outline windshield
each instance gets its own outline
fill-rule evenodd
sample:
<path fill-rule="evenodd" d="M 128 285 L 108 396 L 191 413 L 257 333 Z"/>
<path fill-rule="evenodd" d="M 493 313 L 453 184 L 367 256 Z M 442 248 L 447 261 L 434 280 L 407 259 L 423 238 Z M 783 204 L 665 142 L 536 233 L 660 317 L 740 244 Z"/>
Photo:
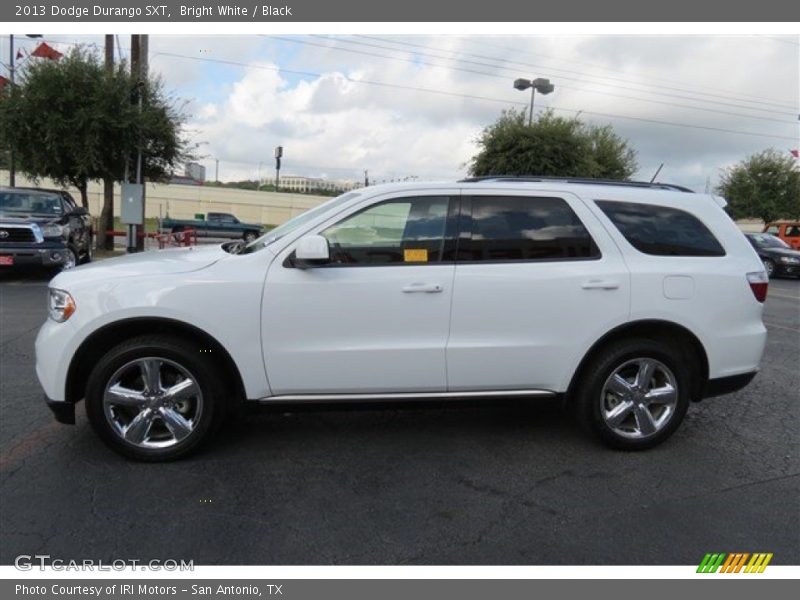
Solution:
<path fill-rule="evenodd" d="M 754 244 L 761 248 L 790 248 L 790 246 L 781 239 L 769 234 L 754 234 L 748 237 L 754 242 Z"/>
<path fill-rule="evenodd" d="M 271 230 L 265 234 L 245 246 L 239 253 L 244 254 L 255 252 L 260 250 L 325 212 L 343 204 L 358 196 L 360 192 L 348 192 L 332 199 L 322 204 L 296 216 Z"/>
<path fill-rule="evenodd" d="M 12 192 L 8 191 L 4 191 L 0 193 L 0 213 L 12 216 L 39 215 L 44 216 L 61 216 L 63 211 L 60 199 L 57 195 L 33 192 L 17 191 Z"/>

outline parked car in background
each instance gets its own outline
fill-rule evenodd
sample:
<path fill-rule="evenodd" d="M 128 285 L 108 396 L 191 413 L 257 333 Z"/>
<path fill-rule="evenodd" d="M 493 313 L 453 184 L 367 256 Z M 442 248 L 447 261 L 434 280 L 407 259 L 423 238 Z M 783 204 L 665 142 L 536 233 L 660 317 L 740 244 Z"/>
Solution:
<path fill-rule="evenodd" d="M 260 224 L 244 223 L 230 213 L 209 212 L 204 219 L 172 219 L 168 217 L 163 220 L 161 226 L 162 232 L 170 232 L 175 233 L 194 228 L 198 236 L 220 238 L 241 238 L 249 243 L 262 234 L 264 227 Z"/>
<path fill-rule="evenodd" d="M 75 423 L 75 403 L 85 398 L 88 417 L 97 434 L 118 453 L 144 460 L 171 460 L 197 449 L 224 421 L 225 414 L 260 405 L 280 410 L 316 403 L 475 399 L 563 399 L 585 428 L 612 447 L 633 450 L 655 447 L 677 430 L 691 402 L 735 391 L 747 385 L 757 373 L 767 335 L 761 316 L 769 284 L 760 259 L 727 214 L 722 199 L 663 184 L 531 178 L 478 178 L 455 182 L 380 185 L 345 194 L 293 218 L 249 244 L 222 244 L 129 255 L 58 275 L 49 283 L 50 313 L 36 340 L 36 371 L 57 420 Z"/>
<path fill-rule="evenodd" d="M 38 266 L 69 269 L 79 264 L 91 262 L 92 257 L 93 236 L 91 219 L 87 210 L 77 204 L 70 194 L 64 191 L 27 188 L 0 187 L 0 269 L 28 266 Z"/>
<path fill-rule="evenodd" d="M 800 276 L 800 251 L 792 249 L 786 242 L 771 234 L 762 233 L 758 234 L 746 234 L 746 236 L 762 260 L 766 272 L 769 277 L 778 276 Z"/>
<path fill-rule="evenodd" d="M 785 221 L 778 221 L 767 224 L 764 228 L 763 232 L 779 238 L 785 242 L 793 249 L 800 250 L 800 221 L 793 221 L 787 220 Z"/>

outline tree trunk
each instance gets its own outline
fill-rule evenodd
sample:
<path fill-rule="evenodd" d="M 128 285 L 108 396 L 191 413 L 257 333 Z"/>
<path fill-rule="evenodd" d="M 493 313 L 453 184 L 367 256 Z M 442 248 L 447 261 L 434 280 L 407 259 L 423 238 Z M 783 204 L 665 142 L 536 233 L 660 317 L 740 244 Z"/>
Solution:
<path fill-rule="evenodd" d="M 109 178 L 103 180 L 104 186 L 104 196 L 102 209 L 99 219 L 97 235 L 97 249 L 114 250 L 114 236 L 105 234 L 108 231 L 112 231 L 114 227 L 114 181 Z"/>
<path fill-rule="evenodd" d="M 88 183 L 86 179 L 81 179 L 77 186 L 80 192 L 81 198 L 82 206 L 88 210 L 89 209 L 88 200 L 88 192 L 87 194 Z"/>

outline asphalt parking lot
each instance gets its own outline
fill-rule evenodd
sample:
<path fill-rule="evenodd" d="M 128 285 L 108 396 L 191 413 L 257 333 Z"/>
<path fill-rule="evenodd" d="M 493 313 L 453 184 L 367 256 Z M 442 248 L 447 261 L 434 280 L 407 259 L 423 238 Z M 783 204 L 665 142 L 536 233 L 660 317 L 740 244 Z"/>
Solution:
<path fill-rule="evenodd" d="M 77 426 L 57 425 L 45 405 L 34 372 L 33 341 L 45 314 L 46 276 L 0 276 L 0 563 L 9 565 L 18 554 L 47 554 L 59 559 L 191 559 L 200 564 L 697 564 L 708 551 L 774 552 L 773 564 L 800 564 L 800 281 L 773 280 L 764 315 L 770 335 L 761 373 L 748 388 L 736 394 L 693 405 L 681 430 L 663 446 L 641 454 L 608 451 L 583 435 L 557 405 L 537 403 L 513 407 L 480 407 L 255 415 L 226 429 L 202 454 L 171 464 L 143 464 L 127 461 L 108 450 L 92 432 L 80 406 Z"/>

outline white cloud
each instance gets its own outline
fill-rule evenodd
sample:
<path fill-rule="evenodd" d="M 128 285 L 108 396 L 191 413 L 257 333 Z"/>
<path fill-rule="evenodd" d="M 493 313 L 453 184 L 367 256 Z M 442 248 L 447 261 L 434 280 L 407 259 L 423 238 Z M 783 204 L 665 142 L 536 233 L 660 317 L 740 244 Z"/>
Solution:
<path fill-rule="evenodd" d="M 609 123 L 639 151 L 640 177 L 649 179 L 663 161 L 663 179 L 701 189 L 709 177 L 714 183 L 721 168 L 769 146 L 787 150 L 797 146 L 797 114 L 800 110 L 800 59 L 797 45 L 756 36 L 384 36 L 343 38 L 297 36 L 297 43 L 260 36 L 150 36 L 151 68 L 162 75 L 169 90 L 191 101 L 191 127 L 196 141 L 208 142 L 200 150 L 220 159 L 220 175 L 226 179 L 255 177 L 261 161 L 263 173 L 272 169 L 274 145 L 285 146 L 284 173 L 356 178 L 367 168 L 374 179 L 410 176 L 449 178 L 464 175 L 463 165 L 475 151 L 474 138 L 507 107 L 525 107 L 530 95 L 515 91 L 510 84 L 517 77 L 548 76 L 557 88 L 553 94 L 535 98 L 538 111 L 549 106 L 583 112 L 581 119 L 600 124 Z M 652 120 L 794 138 L 790 139 L 751 136 L 653 123 Z M 204 59 L 251 64 L 247 67 L 209 62 Z M 80 38 L 101 45 L 103 36 Z M 622 115 L 642 120 L 616 119 L 603 115 Z M 285 70 L 321 75 L 295 76 Z M 55 36 L 56 40 L 75 41 L 73 36 Z M 407 87 L 437 90 L 441 93 L 412 90 Z M 750 118 L 755 116 L 777 119 L 781 122 Z M 179 59 L 173 53 L 201 59 Z"/>

